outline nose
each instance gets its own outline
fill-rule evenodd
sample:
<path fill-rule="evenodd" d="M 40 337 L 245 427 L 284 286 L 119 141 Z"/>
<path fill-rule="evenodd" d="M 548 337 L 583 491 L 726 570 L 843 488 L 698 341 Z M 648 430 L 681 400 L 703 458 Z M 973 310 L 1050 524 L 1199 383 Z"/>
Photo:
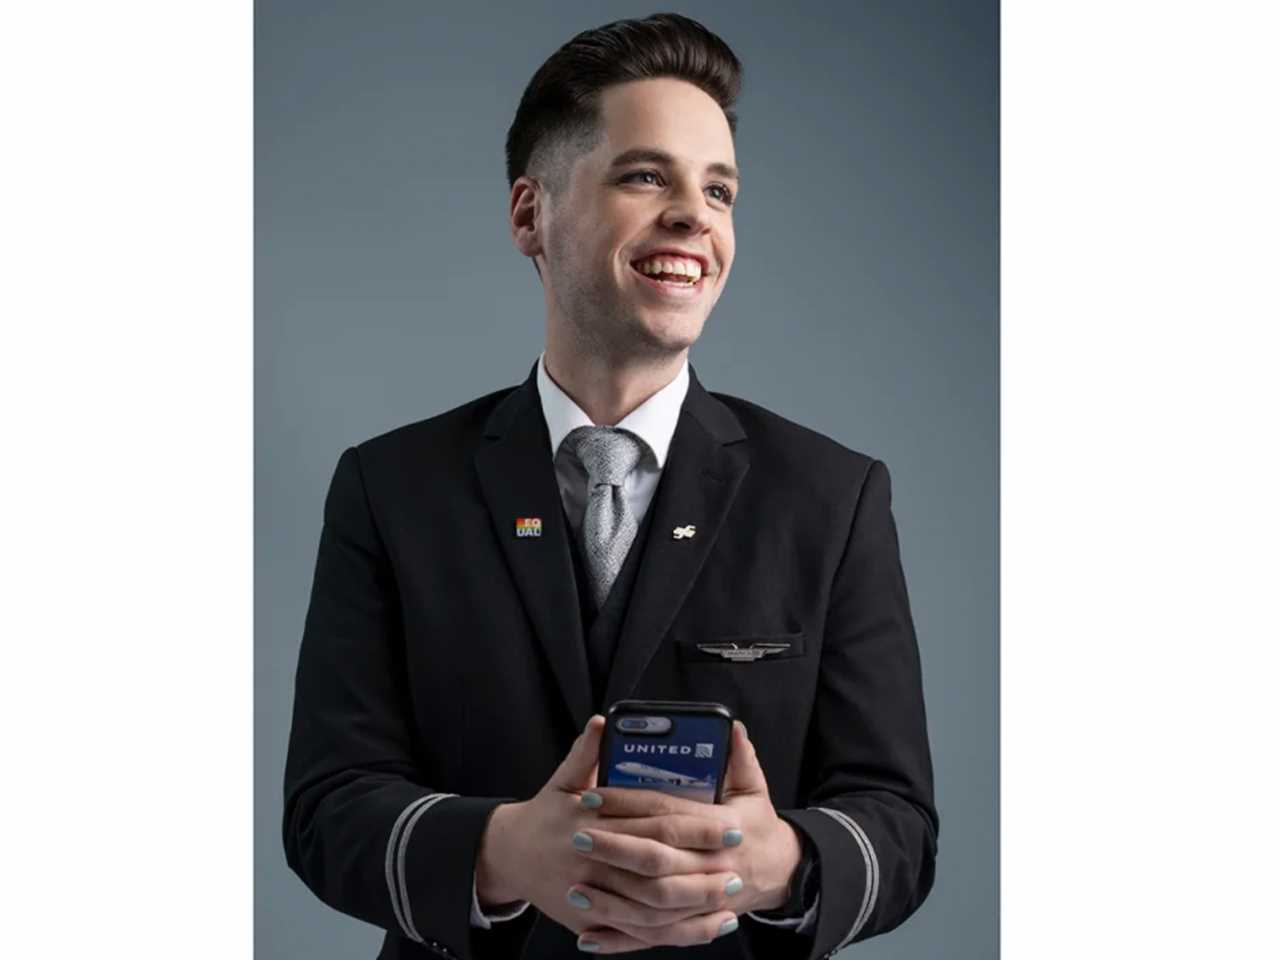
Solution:
<path fill-rule="evenodd" d="M 711 221 L 706 199 L 698 185 L 687 183 L 672 191 L 670 202 L 663 211 L 661 218 L 663 226 L 673 230 L 697 233 L 705 231 L 710 225 Z"/>

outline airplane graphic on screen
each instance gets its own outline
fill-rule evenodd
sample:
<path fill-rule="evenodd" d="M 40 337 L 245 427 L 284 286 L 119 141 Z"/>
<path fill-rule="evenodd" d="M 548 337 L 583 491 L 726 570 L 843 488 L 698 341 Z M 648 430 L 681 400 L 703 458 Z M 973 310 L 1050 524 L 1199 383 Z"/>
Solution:
<path fill-rule="evenodd" d="M 714 785 L 708 780 L 697 778 L 633 761 L 617 763 L 614 768 L 620 772 L 644 781 L 659 782 L 681 786 L 709 787 Z"/>

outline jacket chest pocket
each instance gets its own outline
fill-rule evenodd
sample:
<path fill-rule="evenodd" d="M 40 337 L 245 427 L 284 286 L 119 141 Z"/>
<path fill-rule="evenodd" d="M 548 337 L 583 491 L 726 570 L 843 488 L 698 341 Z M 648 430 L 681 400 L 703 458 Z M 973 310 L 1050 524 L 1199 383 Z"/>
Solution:
<path fill-rule="evenodd" d="M 684 662 L 714 662 L 746 667 L 803 656 L 805 652 L 805 633 L 800 631 L 787 633 L 749 633 L 707 636 L 684 636 L 676 638 L 674 645 L 679 659 Z"/>

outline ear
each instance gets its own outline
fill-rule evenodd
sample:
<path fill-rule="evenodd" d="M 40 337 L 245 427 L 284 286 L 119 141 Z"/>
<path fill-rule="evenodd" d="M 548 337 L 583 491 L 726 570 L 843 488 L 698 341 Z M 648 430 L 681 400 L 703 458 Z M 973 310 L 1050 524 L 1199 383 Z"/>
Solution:
<path fill-rule="evenodd" d="M 518 250 L 527 257 L 534 257 L 543 253 L 542 239 L 540 233 L 544 192 L 540 183 L 531 177 L 521 176 L 513 183 L 509 204 L 509 220 L 513 240 Z"/>

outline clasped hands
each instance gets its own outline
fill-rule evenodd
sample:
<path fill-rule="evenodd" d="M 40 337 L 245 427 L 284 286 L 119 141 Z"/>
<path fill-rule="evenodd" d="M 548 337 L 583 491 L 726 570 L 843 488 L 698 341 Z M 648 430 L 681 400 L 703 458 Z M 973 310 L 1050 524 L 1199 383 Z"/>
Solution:
<path fill-rule="evenodd" d="M 702 803 L 647 789 L 594 787 L 604 717 L 594 715 L 560 767 L 536 797 L 526 802 L 497 806 L 482 841 L 476 876 L 482 901 L 528 900 L 553 919 L 579 934 L 579 948 L 587 952 L 620 953 L 662 945 L 688 946 L 708 942 L 737 928 L 739 914 L 775 908 L 785 901 L 790 879 L 801 858 L 801 845 L 793 827 L 775 814 L 766 780 L 744 726 L 735 720 L 721 804 Z"/>

